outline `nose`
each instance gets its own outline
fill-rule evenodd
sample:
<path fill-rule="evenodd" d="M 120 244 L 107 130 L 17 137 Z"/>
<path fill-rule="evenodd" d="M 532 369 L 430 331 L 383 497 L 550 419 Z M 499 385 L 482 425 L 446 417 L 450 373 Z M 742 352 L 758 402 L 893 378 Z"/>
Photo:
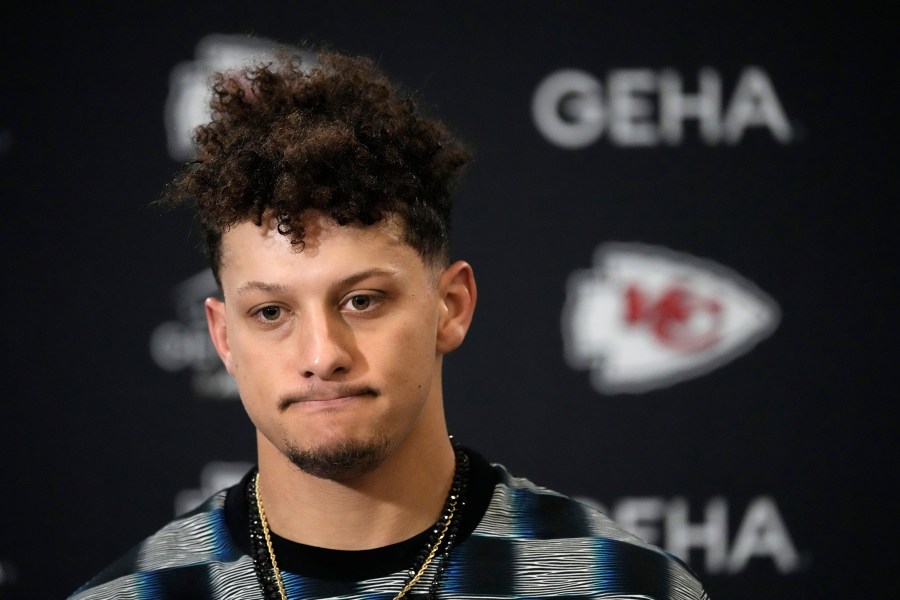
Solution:
<path fill-rule="evenodd" d="M 323 311 L 319 313 L 304 315 L 300 343 L 300 359 L 299 368 L 301 375 L 305 378 L 333 379 L 349 372 L 352 361 L 352 332 L 339 316 Z"/>

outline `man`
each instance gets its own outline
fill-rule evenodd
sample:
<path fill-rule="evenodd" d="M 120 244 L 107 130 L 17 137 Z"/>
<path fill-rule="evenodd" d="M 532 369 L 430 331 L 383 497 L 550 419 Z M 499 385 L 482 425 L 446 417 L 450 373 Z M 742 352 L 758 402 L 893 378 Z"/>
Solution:
<path fill-rule="evenodd" d="M 450 438 L 445 421 L 441 378 L 442 356 L 460 346 L 471 323 L 477 294 L 471 265 L 449 260 L 451 191 L 470 154 L 440 122 L 421 115 L 410 100 L 366 59 L 322 51 L 312 68 L 284 52 L 269 64 L 216 76 L 212 121 L 197 130 L 198 156 L 165 191 L 167 203 L 197 202 L 207 256 L 224 298 L 205 301 L 209 332 L 224 366 L 235 377 L 244 407 L 257 430 L 258 464 L 240 483 L 211 497 L 202 507 L 175 519 L 77 591 L 72 598 L 213 598 L 490 597 L 707 598 L 700 585 L 681 562 L 630 535 L 589 507 L 515 477 Z"/>

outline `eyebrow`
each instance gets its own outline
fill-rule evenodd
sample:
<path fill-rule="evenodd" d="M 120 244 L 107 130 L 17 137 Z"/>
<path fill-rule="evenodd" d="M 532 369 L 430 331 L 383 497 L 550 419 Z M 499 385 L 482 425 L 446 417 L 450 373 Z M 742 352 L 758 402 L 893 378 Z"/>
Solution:
<path fill-rule="evenodd" d="M 278 283 L 271 283 L 259 281 L 248 281 L 239 286 L 236 291 L 237 296 L 244 295 L 252 292 L 259 291 L 271 293 L 285 293 L 289 291 L 289 287 Z M 379 268 L 372 268 L 348 276 L 336 282 L 336 287 L 345 287 L 353 285 L 371 277 L 384 276 L 395 276 L 398 270 Z"/>
<path fill-rule="evenodd" d="M 287 291 L 287 287 L 283 285 L 275 283 L 269 283 L 258 281 L 248 281 L 238 287 L 236 291 L 237 295 L 242 295 L 257 291 L 280 293 L 283 293 Z"/>
<path fill-rule="evenodd" d="M 351 286 L 370 277 L 383 276 L 395 276 L 398 272 L 397 270 L 380 268 L 373 268 L 349 276 L 336 282 L 338 287 L 342 287 Z"/>

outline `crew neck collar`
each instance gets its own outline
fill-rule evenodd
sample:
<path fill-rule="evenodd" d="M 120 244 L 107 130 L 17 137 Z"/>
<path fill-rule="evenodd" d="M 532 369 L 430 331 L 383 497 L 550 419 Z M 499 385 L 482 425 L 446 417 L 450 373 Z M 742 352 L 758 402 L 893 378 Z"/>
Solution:
<path fill-rule="evenodd" d="M 415 561 L 418 554 L 427 543 L 431 527 L 407 540 L 386 546 L 364 550 L 336 550 L 307 545 L 291 541 L 272 532 L 272 540 L 280 569 L 303 576 L 336 581 L 360 581 L 386 575 L 409 568 Z M 461 447 L 469 458 L 469 481 L 465 496 L 465 505 L 461 513 L 456 545 L 464 542 L 474 530 L 487 510 L 499 475 L 485 458 L 470 449 Z M 250 554 L 249 533 L 249 509 L 245 492 L 256 471 L 255 467 L 244 476 L 241 482 L 228 490 L 225 503 L 225 513 L 226 523 L 234 541 L 245 554 Z"/>

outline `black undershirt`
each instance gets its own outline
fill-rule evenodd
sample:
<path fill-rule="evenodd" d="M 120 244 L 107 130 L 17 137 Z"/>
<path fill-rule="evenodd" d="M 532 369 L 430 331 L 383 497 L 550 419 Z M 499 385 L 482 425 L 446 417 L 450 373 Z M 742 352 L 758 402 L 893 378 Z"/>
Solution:
<path fill-rule="evenodd" d="M 323 548 L 296 543 L 271 532 L 272 543 L 280 568 L 303 576 L 326 580 L 345 581 L 360 581 L 390 574 L 400 570 L 409 569 L 415 562 L 418 555 L 428 542 L 431 526 L 419 534 L 404 541 L 378 548 L 365 550 L 339 550 Z M 460 518 L 456 544 L 462 543 L 475 529 L 486 511 L 499 475 L 482 456 L 467 448 L 461 448 L 469 457 L 469 484 L 464 494 L 465 502 Z M 249 510 L 246 491 L 256 471 L 254 467 L 239 483 L 228 491 L 225 503 L 225 513 L 226 523 L 235 542 L 245 554 L 250 554 L 249 528 Z"/>

